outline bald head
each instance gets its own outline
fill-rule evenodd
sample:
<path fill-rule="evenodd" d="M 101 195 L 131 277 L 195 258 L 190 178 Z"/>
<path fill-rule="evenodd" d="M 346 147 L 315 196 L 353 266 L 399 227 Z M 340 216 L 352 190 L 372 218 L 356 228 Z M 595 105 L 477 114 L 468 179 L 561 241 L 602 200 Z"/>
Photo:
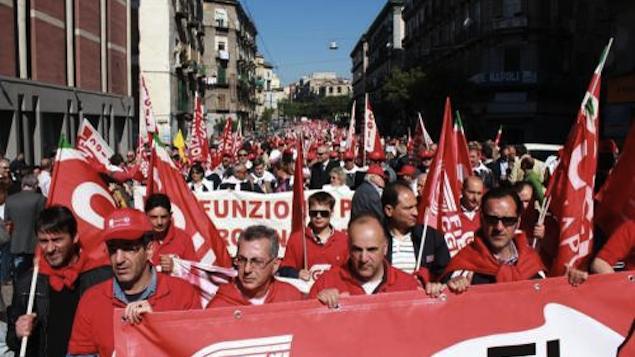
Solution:
<path fill-rule="evenodd" d="M 377 217 L 370 215 L 362 215 L 352 220 L 349 224 L 348 230 L 349 240 L 349 264 L 353 274 L 357 280 L 364 282 L 379 279 L 384 275 L 384 267 L 383 263 L 387 252 L 387 240 L 382 225 Z"/>
<path fill-rule="evenodd" d="M 476 210 L 480 205 L 483 194 L 484 188 L 483 180 L 477 176 L 469 176 L 464 180 L 463 184 L 461 202 L 464 208 L 470 211 Z"/>

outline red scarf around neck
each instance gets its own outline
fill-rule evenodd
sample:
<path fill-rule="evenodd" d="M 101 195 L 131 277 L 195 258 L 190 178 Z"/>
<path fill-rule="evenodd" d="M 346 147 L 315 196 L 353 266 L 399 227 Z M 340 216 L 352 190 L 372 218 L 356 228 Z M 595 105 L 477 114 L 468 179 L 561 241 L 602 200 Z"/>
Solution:
<path fill-rule="evenodd" d="M 40 256 L 40 273 L 43 275 L 48 276 L 50 285 L 53 290 L 59 292 L 65 287 L 72 290 L 85 264 L 85 260 L 83 259 L 83 255 L 79 255 L 77 261 L 65 267 L 57 269 L 53 269 L 44 258 Z"/>
<path fill-rule="evenodd" d="M 513 239 L 518 252 L 518 260 L 515 265 L 510 265 L 502 264 L 495 258 L 481 237 L 477 237 L 471 244 L 461 250 L 449 263 L 445 271 L 444 276 L 454 271 L 465 270 L 496 277 L 496 282 L 506 282 L 528 280 L 536 276 L 540 271 L 544 271 L 545 269 L 538 254 L 528 246 L 526 237 L 524 233 L 517 233 Z"/>

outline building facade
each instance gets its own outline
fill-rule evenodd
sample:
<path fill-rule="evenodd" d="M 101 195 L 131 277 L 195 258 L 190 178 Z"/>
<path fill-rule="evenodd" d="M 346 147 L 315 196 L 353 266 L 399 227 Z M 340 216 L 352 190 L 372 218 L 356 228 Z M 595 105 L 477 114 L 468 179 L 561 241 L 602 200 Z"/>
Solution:
<path fill-rule="evenodd" d="M 338 77 L 336 73 L 332 72 L 317 72 L 302 78 L 294 85 L 294 89 L 293 100 L 300 100 L 313 96 L 323 97 L 344 96 L 350 96 L 352 92 L 351 80 Z"/>
<path fill-rule="evenodd" d="M 256 113 L 257 118 L 262 118 L 266 110 L 271 111 L 272 118 L 279 118 L 278 106 L 278 102 L 284 98 L 284 92 L 280 80 L 274 70 L 274 66 L 266 61 L 262 55 L 258 54 L 256 56 L 256 96 L 257 98 Z"/>
<path fill-rule="evenodd" d="M 363 117 L 365 93 L 369 95 L 369 99 L 373 103 L 381 101 L 381 87 L 393 69 L 402 67 L 403 57 L 403 44 L 405 24 L 402 15 L 404 0 L 388 0 L 370 26 L 360 38 L 350 54 L 352 62 L 352 82 L 353 98 L 356 102 L 356 114 L 358 118 Z M 380 117 L 376 120 L 381 121 Z"/>
<path fill-rule="evenodd" d="M 139 65 L 151 98 L 159 135 L 164 142 L 170 142 L 179 129 L 187 133 L 194 109 L 194 97 L 196 92 L 202 89 L 206 73 L 202 61 L 204 51 L 203 0 L 155 0 L 153 1 L 139 1 L 138 15 L 139 41 Z"/>
<path fill-rule="evenodd" d="M 229 118 L 242 120 L 243 127 L 253 131 L 256 117 L 256 59 L 257 47 L 256 42 L 257 30 L 254 23 L 237 0 L 204 0 L 203 6 L 204 16 L 205 46 L 206 50 L 203 56 L 203 62 L 206 71 L 205 80 L 205 105 L 208 128 L 213 128 L 221 120 Z"/>
<path fill-rule="evenodd" d="M 515 143 L 535 141 L 561 143 L 568 132 L 602 50 L 611 35 L 611 24 L 613 20 L 606 1 L 593 1 L 469 0 L 443 1 L 431 0 L 405 0 L 404 19 L 406 24 L 405 55 L 407 68 L 419 67 L 425 72 L 443 71 L 465 79 L 474 90 L 463 101 L 462 112 L 468 135 L 476 139 L 492 138 L 499 125 L 504 125 L 504 140 Z M 605 73 L 610 73 L 610 62 Z M 430 119 L 441 121 L 440 117 Z"/>
<path fill-rule="evenodd" d="M 0 5 L 0 85 L 4 94 L 0 96 L 0 150 L 11 158 L 22 152 L 29 164 L 38 164 L 42 157 L 49 156 L 57 147 L 59 139 L 62 134 L 74 144 L 78 127 L 82 118 L 87 118 L 100 132 L 105 139 L 115 150 L 123 151 L 132 147 L 134 142 L 133 127 L 134 112 L 132 66 L 132 7 L 131 0 L 1 0 Z"/>

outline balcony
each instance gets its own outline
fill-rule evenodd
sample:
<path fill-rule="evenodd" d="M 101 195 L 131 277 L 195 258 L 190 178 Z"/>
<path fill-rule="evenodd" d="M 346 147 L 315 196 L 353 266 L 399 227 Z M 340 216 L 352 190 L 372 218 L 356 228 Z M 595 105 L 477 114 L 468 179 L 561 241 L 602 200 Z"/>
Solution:
<path fill-rule="evenodd" d="M 214 27 L 215 27 L 217 31 L 221 31 L 225 32 L 229 30 L 229 27 L 228 22 L 223 19 L 215 19 L 214 23 Z"/>
<path fill-rule="evenodd" d="M 183 5 L 183 0 L 176 0 L 175 3 L 175 16 L 177 19 L 186 18 L 188 13 L 187 7 L 184 3 Z"/>
<path fill-rule="evenodd" d="M 227 61 L 230 59 L 230 55 L 228 51 L 226 50 L 218 50 L 217 53 L 217 57 L 218 59 L 223 61 Z"/>
<path fill-rule="evenodd" d="M 528 26 L 528 21 L 526 16 L 516 16 L 518 17 L 501 18 L 492 20 L 492 30 L 504 30 L 509 29 L 524 28 Z"/>

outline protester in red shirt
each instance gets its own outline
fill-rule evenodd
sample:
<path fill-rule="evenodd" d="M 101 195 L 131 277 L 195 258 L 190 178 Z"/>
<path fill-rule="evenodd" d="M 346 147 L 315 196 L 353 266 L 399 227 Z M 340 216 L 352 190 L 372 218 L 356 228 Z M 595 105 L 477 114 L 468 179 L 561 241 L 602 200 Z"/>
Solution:
<path fill-rule="evenodd" d="M 610 237 L 591 264 L 591 272 L 596 273 L 614 273 L 613 267 L 619 260 L 624 260 L 625 266 L 625 270 L 635 270 L 635 221 L 629 220 L 620 226 Z"/>
<path fill-rule="evenodd" d="M 525 235 L 517 232 L 519 221 L 523 208 L 522 203 L 515 191 L 507 188 L 496 188 L 489 191 L 484 195 L 481 206 L 482 229 L 478 232 L 474 241 L 458 253 L 450 262 L 444 274 L 443 280 L 448 281 L 448 287 L 455 292 L 464 292 L 471 284 L 483 284 L 546 278 L 545 269 L 538 254 L 528 245 Z M 576 269 L 570 269 L 567 275 L 572 285 L 577 285 L 586 280 L 587 274 Z"/>
<path fill-rule="evenodd" d="M 187 260 L 194 261 L 198 261 L 193 245 L 192 241 L 185 231 L 175 226 L 172 216 L 171 203 L 167 195 L 162 194 L 153 194 L 147 198 L 145 205 L 145 211 L 147 215 L 155 233 L 155 244 L 151 261 L 153 265 L 161 267 L 161 272 L 170 273 L 173 269 L 173 263 L 172 258 L 175 257 Z"/>
<path fill-rule="evenodd" d="M 115 307 L 125 309 L 122 321 L 117 321 L 118 324 L 130 323 L 135 324 L 141 322 L 143 314 L 155 311 L 166 311 L 200 309 L 200 297 L 192 286 L 183 280 L 156 273 L 149 261 L 153 255 L 152 226 L 143 212 L 132 209 L 127 208 L 116 210 L 105 218 L 105 229 L 101 235 L 107 246 L 114 277 L 92 288 L 82 296 L 76 313 L 68 349 L 68 356 L 98 354 L 102 356 L 111 356 L 114 349 L 114 329 L 113 316 Z"/>
<path fill-rule="evenodd" d="M 295 232 L 290 236 L 280 270 L 279 275 L 294 278 L 299 278 L 306 281 L 315 280 L 324 272 L 335 266 L 341 265 L 348 258 L 348 243 L 346 234 L 333 228 L 330 222 L 334 210 L 336 199 L 330 194 L 322 190 L 311 195 L 308 199 L 308 204 L 310 221 L 304 232 L 304 237 L 301 237 L 302 232 Z M 306 242 L 307 258 L 306 270 L 304 259 L 303 238 Z"/>
<path fill-rule="evenodd" d="M 333 308 L 338 306 L 340 296 L 357 295 L 369 295 L 378 293 L 415 290 L 420 287 L 414 277 L 391 266 L 385 259 L 388 243 L 382 225 L 376 216 L 369 214 L 364 214 L 350 221 L 348 230 L 349 238 L 349 256 L 348 261 L 338 267 L 333 268 L 321 276 L 312 287 L 309 297 L 316 298 L 327 306 Z"/>
<path fill-rule="evenodd" d="M 249 227 L 241 233 L 237 245 L 237 253 L 233 263 L 238 271 L 237 279 L 230 283 L 222 285 L 207 307 L 208 308 L 242 305 L 259 305 L 271 303 L 301 300 L 303 297 L 302 293 L 290 284 L 276 280 L 274 277 L 280 265 L 280 261 L 278 257 L 279 241 L 277 234 L 274 230 L 265 226 L 259 225 Z"/>

